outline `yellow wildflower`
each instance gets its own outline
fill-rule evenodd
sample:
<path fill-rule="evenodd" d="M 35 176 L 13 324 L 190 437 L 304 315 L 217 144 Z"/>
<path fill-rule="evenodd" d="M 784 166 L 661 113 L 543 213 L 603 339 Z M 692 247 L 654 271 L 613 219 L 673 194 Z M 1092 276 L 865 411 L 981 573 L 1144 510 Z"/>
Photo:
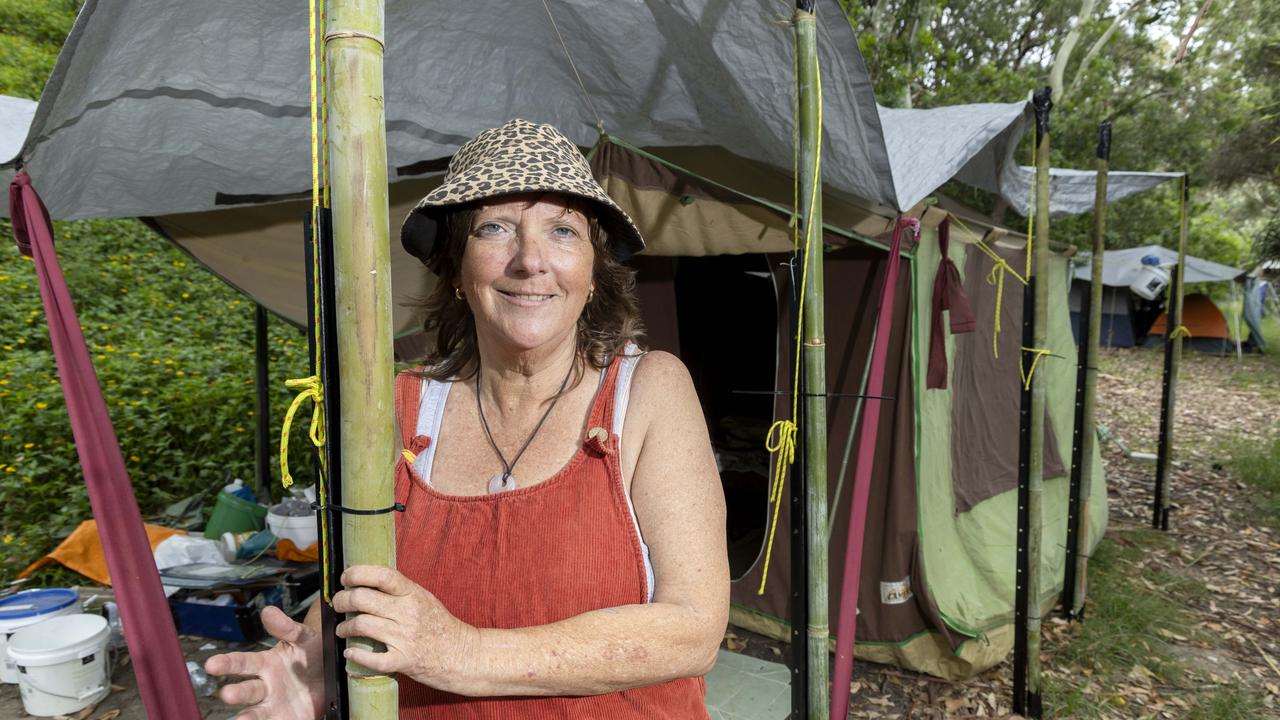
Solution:
<path fill-rule="evenodd" d="M 35 403 L 35 408 L 41 410 L 45 409 L 48 407 L 47 403 L 42 402 L 39 402 Z"/>

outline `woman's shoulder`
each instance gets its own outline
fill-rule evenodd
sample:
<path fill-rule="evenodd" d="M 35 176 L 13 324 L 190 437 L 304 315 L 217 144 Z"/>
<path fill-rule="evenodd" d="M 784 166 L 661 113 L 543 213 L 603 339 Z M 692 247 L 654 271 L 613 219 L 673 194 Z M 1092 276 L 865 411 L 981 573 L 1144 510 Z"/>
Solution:
<path fill-rule="evenodd" d="M 689 371 L 678 357 L 668 352 L 655 350 L 644 353 L 637 364 L 632 378 L 630 407 L 641 410 L 644 415 L 669 414 L 676 403 L 688 403 L 697 404 L 697 397 Z"/>

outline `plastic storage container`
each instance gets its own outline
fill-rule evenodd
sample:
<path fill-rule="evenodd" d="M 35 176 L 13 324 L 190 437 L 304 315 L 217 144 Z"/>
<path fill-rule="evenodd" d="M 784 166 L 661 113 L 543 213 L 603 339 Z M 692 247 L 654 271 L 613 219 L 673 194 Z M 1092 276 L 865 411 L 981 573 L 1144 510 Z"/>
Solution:
<path fill-rule="evenodd" d="M 107 646 L 110 634 L 107 620 L 99 615 L 75 614 L 47 619 L 19 630 L 11 637 L 8 652 L 18 669 L 20 690 L 24 708 L 28 714 L 36 716 L 70 715 L 100 701 L 109 693 Z"/>
<path fill-rule="evenodd" d="M 267 514 L 267 508 L 224 491 L 219 492 L 215 506 L 204 532 L 205 537 L 211 539 L 220 539 L 224 533 L 236 533 L 261 530 L 264 526 L 264 520 Z"/>
<path fill-rule="evenodd" d="M 23 628 L 50 618 L 79 612 L 78 596 L 75 591 L 63 588 L 26 590 L 0 601 L 0 682 L 15 684 L 19 682 L 17 668 L 9 659 L 7 653 L 8 640 L 14 633 Z"/>

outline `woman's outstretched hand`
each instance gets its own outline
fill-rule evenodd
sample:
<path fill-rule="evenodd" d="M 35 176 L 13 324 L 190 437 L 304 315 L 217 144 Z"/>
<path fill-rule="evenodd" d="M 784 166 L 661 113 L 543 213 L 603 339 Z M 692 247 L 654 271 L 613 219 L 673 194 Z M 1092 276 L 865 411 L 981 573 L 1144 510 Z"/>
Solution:
<path fill-rule="evenodd" d="M 347 658 L 376 672 L 390 674 L 401 673 L 424 685 L 459 694 L 476 694 L 481 688 L 475 684 L 475 654 L 479 640 L 479 631 L 453 616 L 435 596 L 397 571 L 381 566 L 351 566 L 342 575 L 344 590 L 333 595 L 333 605 L 336 612 L 356 614 L 336 627 L 336 633 L 342 637 L 364 637 L 383 643 L 387 651 L 377 653 L 349 646 L 346 651 Z"/>
<path fill-rule="evenodd" d="M 213 676 L 250 676 L 248 680 L 225 686 L 219 692 L 220 699 L 228 704 L 248 706 L 234 720 L 314 720 L 324 714 L 324 689 L 322 639 L 316 631 L 304 624 L 293 621 L 277 607 L 269 606 L 261 614 L 264 629 L 280 642 L 271 649 L 259 652 L 236 652 L 217 655 L 208 659 L 204 669 Z"/>

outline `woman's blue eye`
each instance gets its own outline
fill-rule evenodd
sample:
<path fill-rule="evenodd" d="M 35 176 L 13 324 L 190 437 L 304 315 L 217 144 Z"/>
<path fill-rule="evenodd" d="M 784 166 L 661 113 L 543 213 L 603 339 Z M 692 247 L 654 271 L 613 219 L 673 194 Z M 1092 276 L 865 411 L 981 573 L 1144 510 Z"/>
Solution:
<path fill-rule="evenodd" d="M 503 229 L 501 225 L 497 223 L 490 222 L 481 224 L 476 228 L 476 232 L 480 234 L 495 234 L 501 232 Z"/>
<path fill-rule="evenodd" d="M 571 227 L 561 226 L 554 229 L 553 233 L 558 237 L 563 238 L 571 238 L 577 236 L 577 231 Z"/>

